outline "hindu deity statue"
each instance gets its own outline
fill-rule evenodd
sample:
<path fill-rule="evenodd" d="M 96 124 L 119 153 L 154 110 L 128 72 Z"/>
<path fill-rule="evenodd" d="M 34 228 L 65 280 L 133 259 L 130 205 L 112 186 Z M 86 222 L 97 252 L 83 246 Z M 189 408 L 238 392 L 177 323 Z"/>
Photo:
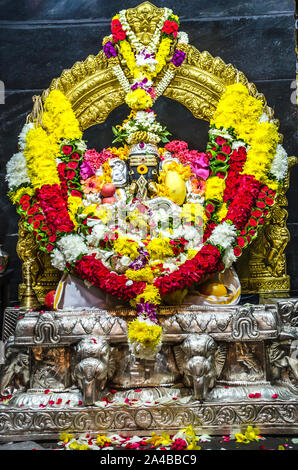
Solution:
<path fill-rule="evenodd" d="M 0 426 L 0 440 L 24 436 L 55 435 L 66 429 L 79 433 L 105 431 L 143 434 L 144 430 L 157 432 L 162 423 L 171 434 L 181 423 L 191 431 L 225 433 L 252 422 L 265 431 L 285 433 L 286 428 L 294 429 L 297 393 L 293 387 L 298 376 L 297 359 L 293 358 L 298 335 L 295 320 L 297 301 L 278 299 L 275 304 L 234 306 L 240 301 L 241 285 L 233 266 L 237 263 L 241 279 L 240 257 L 247 268 L 242 289 L 250 293 L 250 280 L 260 293 L 265 292 L 259 281 L 264 278 L 270 292 L 288 282 L 284 252 L 289 236 L 286 226 L 285 191 L 288 185 L 288 160 L 273 112 L 255 86 L 236 68 L 189 44 L 187 33 L 180 30 L 180 19 L 170 8 L 158 8 L 146 1 L 135 8 L 121 11 L 112 18 L 110 35 L 103 39 L 101 52 L 63 72 L 40 97 L 34 97 L 34 106 L 18 138 L 18 151 L 6 164 L 9 195 L 20 217 L 18 253 L 23 262 L 24 283 L 20 290 L 23 310 L 8 308 L 4 315 L 5 361 L 0 379 L 1 405 L 4 425 Z M 156 115 L 154 103 L 162 95 L 187 107 L 196 119 L 204 119 L 210 123 L 207 140 L 200 150 L 190 147 L 187 142 L 175 139 Z M 121 105 L 128 105 L 129 115 L 122 123 L 113 126 L 114 140 L 108 148 L 88 148 L 83 132 L 92 126 L 104 123 L 110 113 Z M 187 439 L 188 449 L 195 448 L 195 438 Z M 194 141 L 198 124 L 192 127 Z"/>
<path fill-rule="evenodd" d="M 145 4 L 140 6 L 141 24 L 131 11 L 122 10 L 112 19 L 111 34 L 103 39 L 102 66 L 115 82 L 115 90 L 109 98 L 109 106 L 90 107 L 82 117 L 72 94 L 53 85 L 33 111 L 20 136 L 22 155 L 14 156 L 9 164 L 8 179 L 13 201 L 40 249 L 48 255 L 52 267 L 64 273 L 55 295 L 55 304 L 59 309 L 67 305 L 65 298 L 65 282 L 74 287 L 69 298 L 70 306 L 83 305 L 104 307 L 110 302 L 135 308 L 147 301 L 155 306 L 185 302 L 191 304 L 238 303 L 240 296 L 240 283 L 232 266 L 256 237 L 271 209 L 288 168 L 287 154 L 279 142 L 278 130 L 271 111 L 258 96 L 253 93 L 239 73 L 218 88 L 216 79 L 209 103 L 203 105 L 187 95 L 183 101 L 195 115 L 211 122 L 205 151 L 190 149 L 185 141 L 170 140 L 170 132 L 157 119 L 152 105 L 163 94 L 176 100 L 177 96 L 173 91 L 167 95 L 180 72 L 186 67 L 193 67 L 193 49 L 189 46 L 187 33 L 179 30 L 179 18 L 169 8 L 161 9 L 154 15 L 155 7 Z M 100 150 L 88 149 L 82 131 L 96 123 L 103 122 L 109 112 L 124 101 L 131 111 L 122 124 L 113 127 L 115 146 Z M 271 149 L 265 159 L 260 143 L 264 135 L 268 141 L 266 148 Z M 15 185 L 14 171 L 22 163 L 24 172 Z M 208 57 L 204 54 L 198 70 L 203 70 Z M 42 139 L 46 150 L 35 153 Z M 281 263 L 279 270 L 272 273 L 282 275 L 285 266 Z M 190 88 L 198 79 L 201 72 L 190 80 Z M 248 122 L 243 118 L 251 107 Z M 48 148 L 52 149 L 51 159 L 47 158 Z M 255 131 L 254 138 L 247 129 Z M 89 57 L 87 69 L 92 62 Z"/>
<path fill-rule="evenodd" d="M 130 192 L 140 199 L 146 199 L 148 192 L 153 195 L 157 193 L 157 188 L 155 182 L 157 181 L 158 177 L 159 154 L 158 149 L 155 145 L 150 144 L 146 144 L 142 142 L 131 147 L 128 160 L 128 172 L 130 184 Z"/>
<path fill-rule="evenodd" d="M 121 126 L 117 126 L 116 141 L 121 142 L 123 147 L 111 147 L 99 153 L 95 149 L 86 151 L 81 166 L 81 183 L 84 193 L 84 211 L 94 210 L 93 219 L 87 219 L 90 233 L 88 240 L 97 250 L 97 256 L 108 269 L 119 274 L 129 274 L 133 279 L 137 279 L 140 273 L 152 281 L 154 274 L 173 272 L 190 257 L 195 255 L 203 244 L 204 204 L 206 184 L 209 174 L 209 161 L 206 153 L 188 149 L 187 142 L 171 141 L 165 140 L 165 147 L 159 147 L 160 135 L 169 135 L 168 131 L 157 121 L 155 112 L 139 110 L 131 113 Z M 180 289 L 173 295 L 165 296 L 164 301 L 169 304 L 185 303 L 198 304 L 217 304 L 237 303 L 240 297 L 240 284 L 234 268 L 230 268 L 199 284 L 194 283 L 189 289 Z M 85 284 L 74 276 L 64 275 L 57 290 L 58 294 L 56 307 L 66 307 L 69 302 L 78 306 L 102 306 L 119 304 L 95 287 Z M 143 140 L 138 142 L 140 135 Z"/>

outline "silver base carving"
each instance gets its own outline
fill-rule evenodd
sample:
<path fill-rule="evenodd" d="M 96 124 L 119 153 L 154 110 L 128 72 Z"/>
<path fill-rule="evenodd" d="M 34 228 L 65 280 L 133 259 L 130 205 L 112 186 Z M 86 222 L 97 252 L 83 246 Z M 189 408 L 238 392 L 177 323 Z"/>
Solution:
<path fill-rule="evenodd" d="M 80 434 L 87 433 L 93 435 L 101 433 L 115 432 L 130 435 L 150 435 L 152 431 L 159 432 L 166 430 L 169 434 L 174 434 L 180 429 L 192 424 L 198 434 L 228 434 L 243 431 L 248 424 L 257 426 L 262 434 L 294 434 L 298 432 L 297 417 L 297 403 L 284 403 L 258 402 L 252 404 L 245 402 L 237 403 L 192 403 L 185 405 L 155 405 L 149 408 L 144 406 L 129 408 L 110 407 L 106 410 L 95 407 L 59 408 L 59 410 L 53 408 L 49 410 L 12 408 L 0 410 L 0 441 L 9 441 L 33 439 L 58 439 L 60 433 L 67 431 Z"/>
<path fill-rule="evenodd" d="M 81 433 L 117 432 L 129 435 L 146 435 L 165 430 L 170 434 L 190 424 L 200 433 L 221 434 L 242 431 L 249 424 L 258 426 L 263 434 L 277 434 L 298 433 L 297 411 L 298 407 L 298 363 L 297 356 L 298 334 L 298 299 L 286 299 L 263 305 L 204 307 L 189 306 L 166 308 L 160 312 L 159 321 L 163 328 L 163 344 L 155 360 L 136 359 L 130 352 L 127 342 L 127 318 L 131 318 L 129 311 L 105 311 L 96 309 L 49 312 L 22 311 L 8 308 L 5 313 L 4 335 L 5 345 L 5 363 L 1 366 L 0 393 L 5 397 L 0 403 L 0 441 L 36 439 L 56 439 L 62 431 Z"/>

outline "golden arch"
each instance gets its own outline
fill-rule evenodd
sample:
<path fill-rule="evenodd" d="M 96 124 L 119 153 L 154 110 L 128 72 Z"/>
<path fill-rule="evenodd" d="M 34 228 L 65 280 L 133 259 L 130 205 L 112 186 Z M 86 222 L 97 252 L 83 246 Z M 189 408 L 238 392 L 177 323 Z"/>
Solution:
<path fill-rule="evenodd" d="M 256 86 L 248 81 L 245 75 L 230 64 L 226 64 L 220 57 L 213 57 L 208 51 L 200 52 L 193 46 L 189 45 L 186 59 L 183 65 L 178 69 L 174 78 L 164 93 L 166 97 L 178 101 L 189 109 L 195 118 L 210 121 L 219 100 L 227 85 L 238 82 L 243 83 L 249 90 L 251 95 L 262 99 L 266 113 L 270 119 L 274 119 L 273 111 L 267 104 L 264 95 L 258 93 Z M 125 94 L 118 81 L 103 52 L 101 50 L 97 56 L 88 56 L 86 60 L 81 62 L 76 62 L 72 68 L 64 70 L 59 78 L 54 79 L 51 83 L 49 88 L 43 92 L 42 97 L 43 102 L 52 89 L 59 89 L 68 97 L 83 131 L 93 125 L 105 122 L 111 111 L 124 103 Z M 273 210 L 272 218 L 268 223 L 259 238 L 259 243 L 255 243 L 248 251 L 245 257 L 245 261 L 241 260 L 238 267 L 243 292 L 261 292 L 268 293 L 276 291 L 285 292 L 289 291 L 289 277 L 286 273 L 286 263 L 284 251 L 289 239 L 289 233 L 286 227 L 287 211 L 283 208 L 287 203 L 284 192 L 280 197 L 278 203 Z M 147 1 L 134 8 L 127 10 L 127 18 L 139 39 L 145 44 L 149 43 L 156 26 L 164 12 L 164 8 L 158 8 Z M 56 278 L 48 262 L 42 278 L 36 281 L 35 290 L 41 300 L 45 292 L 52 288 Z M 121 59 L 121 65 L 126 76 L 130 79 L 130 74 L 125 62 Z M 39 107 L 35 105 L 29 119 L 35 118 Z M 165 69 L 156 78 L 156 84 L 161 80 L 165 72 Z M 24 284 L 20 286 L 20 293 L 25 289 Z M 279 120 L 273 120 L 278 125 Z"/>

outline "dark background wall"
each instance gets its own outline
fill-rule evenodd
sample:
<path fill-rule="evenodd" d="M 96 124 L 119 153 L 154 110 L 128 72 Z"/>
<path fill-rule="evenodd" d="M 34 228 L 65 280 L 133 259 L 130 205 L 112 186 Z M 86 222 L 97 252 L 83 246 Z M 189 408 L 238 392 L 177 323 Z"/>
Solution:
<path fill-rule="evenodd" d="M 10 254 L 10 265 L 15 270 L 11 285 L 11 302 L 17 301 L 17 284 L 20 280 L 20 265 L 15 250 L 17 238 L 17 218 L 15 211 L 6 195 L 7 189 L 4 179 L 6 162 L 17 149 L 17 137 L 32 106 L 32 95 L 39 94 L 48 86 L 52 79 L 59 76 L 64 68 L 70 68 L 76 60 L 83 60 L 90 54 L 96 55 L 101 47 L 101 38 L 108 33 L 111 17 L 122 8 L 132 8 L 142 0 L 0 0 L 0 54 L 1 72 L 0 79 L 5 83 L 5 104 L 0 104 L 0 179 L 1 183 L 0 196 L 0 242 Z M 269 105 L 274 108 L 276 117 L 280 119 L 280 128 L 285 137 L 284 145 L 290 156 L 297 154 L 297 140 L 294 90 L 295 76 L 294 0 L 212 0 L 152 0 L 155 5 L 160 7 L 169 6 L 180 16 L 181 28 L 189 34 L 190 42 L 201 51 L 205 50 L 242 70 L 266 97 Z M 191 147 L 203 150 L 206 144 L 208 124 L 196 121 L 189 112 L 179 104 L 161 97 L 155 106 L 161 121 L 165 122 L 174 137 L 188 141 Z M 292 184 L 288 193 L 289 203 L 289 215 L 288 224 L 291 234 L 291 241 L 287 249 L 288 269 L 292 279 L 292 288 L 298 291 L 298 205 L 298 166 L 292 170 Z M 119 123 L 128 113 L 128 108 L 124 105 L 112 113 L 106 123 L 85 132 L 90 145 L 99 148 L 110 145 L 112 139 L 111 124 Z"/>

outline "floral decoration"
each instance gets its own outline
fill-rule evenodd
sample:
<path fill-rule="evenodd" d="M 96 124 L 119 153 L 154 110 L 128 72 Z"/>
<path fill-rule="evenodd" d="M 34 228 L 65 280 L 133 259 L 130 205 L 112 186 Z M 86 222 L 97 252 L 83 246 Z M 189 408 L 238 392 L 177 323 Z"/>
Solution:
<path fill-rule="evenodd" d="M 185 58 L 187 38 L 178 32 L 179 18 L 166 9 L 165 16 L 158 26 L 151 46 L 145 52 L 129 27 L 123 10 L 112 22 L 112 37 L 104 42 L 104 51 L 109 61 L 117 60 L 119 47 L 136 82 L 127 88 L 127 100 L 137 100 L 128 118 L 119 126 L 114 127 L 115 141 L 122 145 L 100 150 L 88 149 L 78 122 L 66 96 L 59 90 L 51 91 L 45 101 L 41 126 L 34 122 L 25 125 L 19 137 L 19 153 L 13 155 L 7 166 L 7 179 L 10 197 L 24 222 L 24 226 L 33 234 L 40 249 L 49 254 L 53 266 L 63 271 L 71 272 L 135 308 L 138 317 L 130 324 L 128 338 L 135 353 L 142 354 L 149 349 L 156 353 L 161 345 L 161 330 L 157 324 L 158 306 L 170 295 L 188 290 L 193 284 L 202 282 L 212 274 L 231 266 L 257 236 L 259 230 L 266 221 L 287 173 L 287 155 L 279 140 L 278 128 L 267 117 L 261 100 L 250 95 L 248 90 L 241 82 L 227 86 L 219 101 L 211 122 L 206 152 L 191 150 L 186 142 L 168 139 L 170 133 L 159 123 L 150 107 L 155 98 L 153 80 L 165 65 L 169 55 L 169 45 L 177 36 L 179 44 L 171 59 L 171 68 L 179 67 Z M 167 198 L 174 209 L 168 226 L 163 225 L 169 219 L 166 209 L 151 210 L 150 201 L 136 199 L 128 190 L 116 186 L 113 181 L 114 163 L 126 165 L 130 144 L 165 144 L 164 148 L 158 148 L 159 174 L 153 197 Z M 147 175 L 148 167 L 142 163 L 138 168 L 139 175 Z M 119 221 L 114 218 L 117 211 L 127 214 Z"/>
<path fill-rule="evenodd" d="M 175 434 L 170 435 L 165 431 L 160 433 L 152 432 L 151 437 L 127 436 L 116 434 L 100 434 L 93 438 L 88 434 L 84 436 L 76 436 L 70 433 L 64 432 L 60 435 L 60 440 L 57 447 L 66 450 L 92 450 L 94 451 L 119 449 L 134 450 L 166 450 L 170 451 L 185 450 L 210 450 L 203 447 L 204 444 L 209 444 L 214 439 L 220 443 L 231 443 L 248 444 L 252 442 L 264 441 L 266 438 L 260 435 L 260 430 L 251 425 L 247 426 L 244 434 L 240 433 L 233 435 L 224 436 L 220 439 L 213 437 L 213 438 L 206 434 L 198 434 L 190 423 L 188 427 L 181 429 Z M 277 450 L 284 450 L 290 445 L 286 443 L 283 445 L 279 445 Z M 266 447 L 263 445 L 258 448 L 265 451 Z M 220 450 L 227 450 L 225 447 Z"/>

